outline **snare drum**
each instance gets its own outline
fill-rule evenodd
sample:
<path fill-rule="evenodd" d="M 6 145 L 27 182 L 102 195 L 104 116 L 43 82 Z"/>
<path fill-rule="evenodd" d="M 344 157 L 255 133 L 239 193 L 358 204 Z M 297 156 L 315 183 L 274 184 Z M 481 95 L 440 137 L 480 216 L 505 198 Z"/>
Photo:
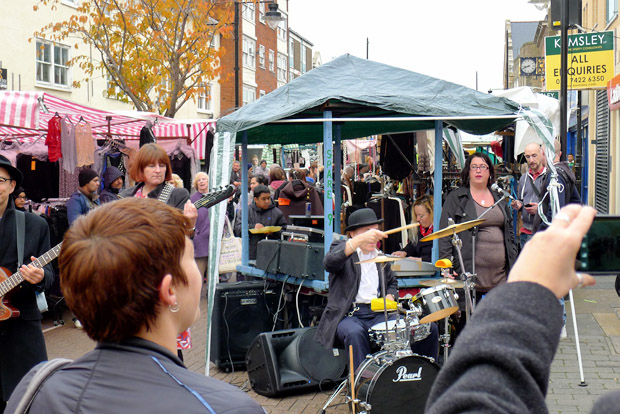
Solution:
<path fill-rule="evenodd" d="M 388 330 L 385 329 L 385 321 L 374 325 L 369 329 L 369 335 L 371 342 L 382 348 L 386 343 L 407 343 L 409 340 L 409 334 L 408 325 L 404 320 L 401 319 L 397 320 L 388 320 Z"/>
<path fill-rule="evenodd" d="M 369 412 L 373 414 L 384 413 L 392 414 L 400 412 L 404 409 L 409 413 L 423 413 L 428 395 L 439 370 L 438 366 L 429 358 L 414 354 L 409 351 L 390 352 L 386 351 L 380 351 L 366 359 L 358 368 L 355 381 L 356 397 L 360 400 L 357 413 Z"/>
<path fill-rule="evenodd" d="M 420 323 L 434 322 L 447 317 L 456 312 L 459 308 L 453 289 L 446 285 L 439 285 L 437 286 L 421 290 L 413 299 L 413 302 L 421 305 L 424 311 L 424 316 L 420 319 Z"/>

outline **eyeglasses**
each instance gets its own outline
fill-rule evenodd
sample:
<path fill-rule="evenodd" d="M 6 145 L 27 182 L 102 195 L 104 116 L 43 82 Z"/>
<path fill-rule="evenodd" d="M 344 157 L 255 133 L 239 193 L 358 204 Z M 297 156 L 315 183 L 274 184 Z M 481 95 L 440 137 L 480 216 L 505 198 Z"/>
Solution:
<path fill-rule="evenodd" d="M 474 171 L 475 170 L 485 171 L 489 169 L 488 165 L 484 164 L 482 165 L 470 165 L 470 170 Z"/>
<path fill-rule="evenodd" d="M 0 177 L 0 183 L 3 183 L 8 182 L 14 180 L 10 178 L 8 178 Z"/>

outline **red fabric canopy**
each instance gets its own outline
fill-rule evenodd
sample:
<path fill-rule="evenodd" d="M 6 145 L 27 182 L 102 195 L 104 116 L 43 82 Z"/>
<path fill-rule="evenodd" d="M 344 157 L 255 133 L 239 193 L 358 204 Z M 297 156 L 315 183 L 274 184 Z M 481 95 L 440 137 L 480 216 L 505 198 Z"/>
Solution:
<path fill-rule="evenodd" d="M 0 137 L 18 139 L 23 142 L 34 141 L 47 132 L 48 120 L 57 113 L 62 117 L 68 116 L 74 124 L 80 121 L 80 117 L 90 124 L 95 138 L 103 138 L 109 134 L 114 138 L 129 140 L 139 140 L 140 131 L 148 121 L 152 124 L 152 131 L 157 139 L 188 139 L 200 159 L 204 159 L 207 131 L 215 129 L 215 120 L 177 120 L 152 113 L 129 111 L 105 111 L 92 108 L 65 100 L 43 92 L 0 91 Z"/>

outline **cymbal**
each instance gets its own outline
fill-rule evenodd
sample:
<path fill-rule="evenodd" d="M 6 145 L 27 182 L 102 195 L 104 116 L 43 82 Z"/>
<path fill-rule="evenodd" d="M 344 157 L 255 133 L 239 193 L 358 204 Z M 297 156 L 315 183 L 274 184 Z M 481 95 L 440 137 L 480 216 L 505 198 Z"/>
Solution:
<path fill-rule="evenodd" d="M 420 285 L 428 287 L 432 287 L 444 284 L 455 288 L 464 288 L 464 283 L 458 280 L 447 278 L 441 278 L 443 279 L 439 279 L 421 280 L 419 283 Z"/>
<path fill-rule="evenodd" d="M 379 255 L 372 259 L 368 259 L 363 261 L 357 262 L 354 264 L 371 263 L 382 263 L 395 261 L 402 260 L 403 258 L 399 256 L 387 255 Z"/>
<path fill-rule="evenodd" d="M 431 234 L 420 239 L 420 241 L 429 241 L 445 237 L 451 236 L 455 233 L 458 233 L 472 228 L 484 222 L 486 219 L 479 219 L 451 225 L 443 229 L 437 231 Z"/>
<path fill-rule="evenodd" d="M 259 229 L 249 229 L 250 234 L 268 234 L 278 232 L 282 230 L 282 226 L 265 226 Z"/>

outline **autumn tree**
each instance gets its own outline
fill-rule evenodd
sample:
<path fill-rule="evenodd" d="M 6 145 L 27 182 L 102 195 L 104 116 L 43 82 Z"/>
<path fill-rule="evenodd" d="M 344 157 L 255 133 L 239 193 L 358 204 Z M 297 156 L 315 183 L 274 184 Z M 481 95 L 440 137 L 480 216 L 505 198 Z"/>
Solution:
<path fill-rule="evenodd" d="M 74 86 L 79 87 L 81 81 L 87 81 L 104 71 L 108 77 L 108 95 L 133 104 L 137 110 L 157 112 L 171 118 L 189 99 L 195 99 L 200 94 L 209 94 L 206 85 L 219 74 L 222 49 L 216 50 L 214 42 L 217 35 L 230 36 L 232 32 L 232 20 L 234 12 L 234 2 L 218 0 L 83 0 L 68 20 L 50 23 L 33 35 L 59 42 L 76 41 L 92 45 L 99 53 L 101 59 L 93 59 L 85 55 L 78 55 L 71 58 L 68 65 L 81 67 L 87 78 L 75 80 Z M 56 8 L 61 0 L 40 0 L 36 10 L 40 7 Z"/>

